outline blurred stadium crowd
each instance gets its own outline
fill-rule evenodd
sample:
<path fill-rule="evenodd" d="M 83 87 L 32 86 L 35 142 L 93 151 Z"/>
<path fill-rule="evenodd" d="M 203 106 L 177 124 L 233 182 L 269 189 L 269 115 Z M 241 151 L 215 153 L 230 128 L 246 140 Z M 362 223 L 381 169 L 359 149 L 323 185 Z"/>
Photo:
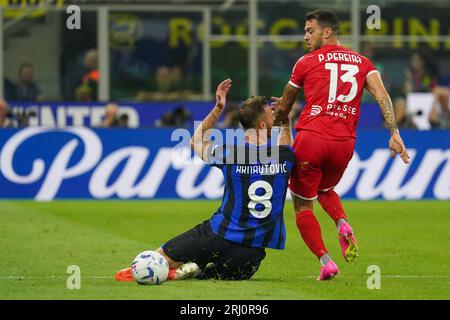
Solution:
<path fill-rule="evenodd" d="M 77 32 L 65 30 L 62 12 L 49 12 L 31 19 L 23 19 L 4 31 L 5 46 L 4 57 L 3 97 L 0 101 L 0 128 L 29 126 L 29 119 L 37 115 L 32 111 L 13 111 L 9 106 L 15 102 L 44 102 L 67 101 L 85 103 L 102 102 L 105 106 L 105 117 L 102 127 L 128 127 L 127 115 L 120 112 L 120 103 L 131 103 L 173 102 L 174 107 L 154 122 L 153 127 L 192 127 L 196 119 L 185 102 L 205 100 L 202 90 L 202 40 L 194 38 L 201 28 L 202 16 L 196 13 L 171 10 L 163 13 L 151 11 L 147 12 L 110 13 L 110 78 L 109 99 L 100 99 L 99 88 L 101 55 L 98 49 L 97 29 L 99 24 L 96 10 L 83 13 L 83 28 Z M 403 0 L 389 2 L 389 9 L 383 9 L 383 35 L 394 38 L 392 29 L 409 20 L 410 26 L 402 29 L 400 36 L 411 37 L 399 44 L 394 40 L 376 40 L 376 33 L 369 33 L 373 38 L 368 38 L 363 26 L 365 38 L 361 40 L 359 51 L 372 60 L 380 72 L 394 103 L 399 128 L 418 129 L 450 129 L 450 64 L 448 52 L 448 18 L 433 17 L 433 13 L 449 7 L 444 1 L 416 1 L 410 5 L 410 12 L 405 13 Z M 230 76 L 234 82 L 230 102 L 220 125 L 224 127 L 238 127 L 238 103 L 247 97 L 249 72 L 247 64 L 248 43 L 241 39 L 225 41 L 215 39 L 211 44 L 211 93 L 220 80 Z M 258 73 L 259 95 L 280 95 L 294 62 L 306 52 L 299 41 L 278 41 L 262 44 L 259 49 Z M 259 16 L 265 29 L 260 32 L 268 34 L 280 29 L 281 36 L 302 35 L 302 16 L 297 14 L 315 6 L 338 9 L 344 25 L 349 25 L 350 3 L 331 0 L 314 4 L 292 1 L 263 1 L 259 3 Z M 209 1 L 220 9 L 212 15 L 212 34 L 248 32 L 242 25 L 248 15 L 246 1 Z M 35 53 L 39 58 L 17 49 L 22 41 L 37 45 L 42 42 L 41 36 L 54 37 L 45 30 L 62 25 L 58 39 L 50 39 L 58 53 Z M 413 32 L 424 35 L 437 31 L 428 25 L 439 21 L 441 40 L 425 37 L 419 41 Z M 428 95 L 426 108 L 417 108 L 410 105 L 418 93 Z M 161 4 L 205 4 L 201 1 L 155 1 Z M 301 110 L 303 101 L 302 96 L 290 115 L 294 122 Z M 43 59 L 57 59 L 55 72 L 47 68 L 49 62 Z M 425 125 L 414 120 L 425 112 Z M 375 103 L 367 93 L 362 103 Z M 360 0 L 361 10 L 368 1 Z M 344 40 L 344 45 L 351 46 L 349 42 Z M 350 32 L 343 30 L 344 37 Z"/>

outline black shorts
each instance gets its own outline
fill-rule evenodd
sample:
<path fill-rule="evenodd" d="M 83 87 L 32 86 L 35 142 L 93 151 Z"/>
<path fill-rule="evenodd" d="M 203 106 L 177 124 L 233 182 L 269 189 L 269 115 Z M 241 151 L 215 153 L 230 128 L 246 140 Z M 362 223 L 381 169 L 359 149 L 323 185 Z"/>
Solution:
<path fill-rule="evenodd" d="M 247 247 L 227 240 L 215 234 L 211 228 L 209 219 L 165 243 L 162 247 L 166 255 L 174 261 L 179 262 L 193 262 L 197 264 L 203 272 L 202 278 L 209 279 L 232 280 L 243 280 L 250 279 L 258 269 L 266 254 L 264 248 L 259 248 Z"/>

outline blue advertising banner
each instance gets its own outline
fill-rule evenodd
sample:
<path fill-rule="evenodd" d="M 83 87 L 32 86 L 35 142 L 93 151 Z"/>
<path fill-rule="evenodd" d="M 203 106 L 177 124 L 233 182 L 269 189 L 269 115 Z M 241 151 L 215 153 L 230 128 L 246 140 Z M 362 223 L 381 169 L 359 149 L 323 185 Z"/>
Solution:
<path fill-rule="evenodd" d="M 63 129 L 31 127 L 22 130 L 10 129 L 0 130 L 0 198 L 31 199 L 46 201 L 57 199 L 154 199 L 163 198 L 186 199 L 220 199 L 223 191 L 223 178 L 220 170 L 209 167 L 196 157 L 192 157 L 188 145 L 190 131 L 183 129 L 91 129 L 84 127 L 70 127 Z M 391 159 L 387 146 L 388 134 L 385 130 L 359 131 L 354 155 L 336 191 L 346 199 L 384 199 L 388 200 L 411 199 L 450 199 L 450 131 L 402 131 L 411 158 L 411 163 L 405 166 L 399 157 Z"/>
<path fill-rule="evenodd" d="M 77 126 L 100 127 L 105 113 L 105 103 L 65 102 L 38 103 L 22 102 L 11 102 L 9 106 L 13 115 L 18 115 L 22 113 L 33 114 L 29 121 L 30 126 L 60 127 L 61 128 L 67 126 Z M 128 117 L 128 127 L 133 128 L 143 128 L 154 127 L 156 122 L 167 112 L 171 112 L 178 108 L 183 107 L 189 110 L 192 119 L 191 123 L 196 120 L 201 121 L 209 112 L 214 104 L 214 102 L 160 102 L 138 103 L 118 103 L 119 107 L 119 114 L 126 114 Z M 361 104 L 361 110 L 359 124 L 360 128 L 382 128 L 382 117 L 377 104 Z"/>

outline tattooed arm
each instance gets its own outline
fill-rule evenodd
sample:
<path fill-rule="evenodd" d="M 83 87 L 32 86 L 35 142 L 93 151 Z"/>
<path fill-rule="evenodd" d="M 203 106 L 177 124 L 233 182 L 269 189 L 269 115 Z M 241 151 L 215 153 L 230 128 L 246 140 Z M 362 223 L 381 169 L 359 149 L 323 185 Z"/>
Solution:
<path fill-rule="evenodd" d="M 284 88 L 283 95 L 279 101 L 277 107 L 274 112 L 275 112 L 275 121 L 274 125 L 278 125 L 289 122 L 288 115 L 291 110 L 293 105 L 295 102 L 300 89 L 295 87 L 288 83 Z"/>
<path fill-rule="evenodd" d="M 389 147 L 391 151 L 391 157 L 394 158 L 396 153 L 399 154 L 404 163 L 409 163 L 409 155 L 406 150 L 406 148 L 401 137 L 396 123 L 394 110 L 392 102 L 390 97 L 388 93 L 385 88 L 379 73 L 375 72 L 367 76 L 366 83 L 366 88 L 375 98 L 378 103 L 383 116 L 387 127 L 391 133 L 391 137 L 389 141 Z"/>
<path fill-rule="evenodd" d="M 219 84 L 216 91 L 216 103 L 214 107 L 208 115 L 199 125 L 196 129 L 193 136 L 190 141 L 191 147 L 200 158 L 206 161 L 208 158 L 207 151 L 209 146 L 211 145 L 212 141 L 205 139 L 205 133 L 214 127 L 216 123 L 223 111 L 225 107 L 227 94 L 232 85 L 232 81 L 230 79 L 226 79 Z"/>

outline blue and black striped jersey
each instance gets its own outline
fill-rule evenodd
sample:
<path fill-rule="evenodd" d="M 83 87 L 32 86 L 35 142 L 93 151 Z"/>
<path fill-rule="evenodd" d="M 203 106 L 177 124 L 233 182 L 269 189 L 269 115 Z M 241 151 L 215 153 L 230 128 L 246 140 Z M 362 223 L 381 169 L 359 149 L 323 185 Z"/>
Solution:
<path fill-rule="evenodd" d="M 294 151 L 290 146 L 282 145 L 273 146 L 269 144 L 259 146 L 247 144 L 240 146 L 211 144 L 209 151 L 209 164 L 222 170 L 225 180 L 225 188 L 221 206 L 210 219 L 211 227 L 216 234 L 230 241 L 253 247 L 267 247 L 277 249 L 284 249 L 285 245 L 286 235 L 283 216 L 283 212 L 289 177 L 295 161 Z"/>

